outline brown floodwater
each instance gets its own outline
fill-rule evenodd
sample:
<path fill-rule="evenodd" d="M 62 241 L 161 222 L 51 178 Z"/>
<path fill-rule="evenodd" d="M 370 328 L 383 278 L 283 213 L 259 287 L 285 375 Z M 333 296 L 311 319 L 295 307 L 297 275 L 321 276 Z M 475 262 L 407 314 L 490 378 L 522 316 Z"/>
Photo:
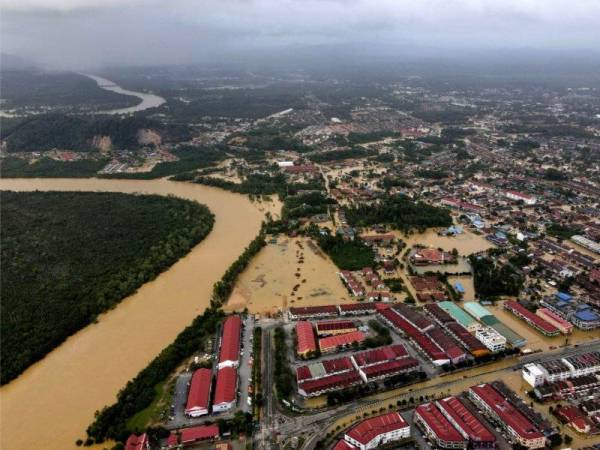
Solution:
<path fill-rule="evenodd" d="M 68 339 L 38 363 L 34 364 L 15 380 L 0 389 L 1 408 L 0 412 L 1 434 L 0 448 L 4 450 L 18 450 L 39 448 L 64 450 L 74 448 L 76 440 L 85 436 L 84 430 L 92 420 L 95 411 L 114 401 L 118 390 L 167 345 L 208 305 L 212 286 L 255 236 L 259 230 L 265 205 L 253 204 L 244 196 L 205 186 L 161 180 L 53 179 L 1 179 L 0 189 L 24 191 L 41 190 L 135 192 L 175 196 L 200 202 L 207 205 L 216 217 L 214 228 L 207 238 L 155 280 L 144 285 L 134 294 L 128 297 L 112 310 L 100 316 L 97 323 L 83 329 Z"/>
<path fill-rule="evenodd" d="M 288 238 L 281 236 L 274 242 L 270 241 L 253 260 L 239 278 L 233 293 L 226 307 L 230 310 L 242 310 L 247 307 L 251 313 L 266 314 L 274 314 L 292 306 L 313 306 L 354 302 L 337 274 L 339 270 L 327 255 L 323 254 L 309 238 Z"/>
<path fill-rule="evenodd" d="M 471 254 L 486 250 L 495 246 L 481 236 L 467 230 L 456 236 L 442 236 L 438 235 L 438 228 L 434 229 L 430 229 L 422 233 L 415 233 L 408 236 L 398 231 L 393 231 L 399 238 L 403 239 L 408 246 L 412 246 L 417 244 L 437 248 L 441 248 L 446 251 L 451 251 L 455 248 L 460 255 L 467 256 Z"/>

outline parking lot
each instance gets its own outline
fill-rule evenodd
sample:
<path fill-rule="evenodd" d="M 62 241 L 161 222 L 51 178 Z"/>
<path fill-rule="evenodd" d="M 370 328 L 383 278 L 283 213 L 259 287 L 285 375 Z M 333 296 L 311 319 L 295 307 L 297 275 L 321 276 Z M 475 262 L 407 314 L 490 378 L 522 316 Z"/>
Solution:
<path fill-rule="evenodd" d="M 214 420 L 215 417 L 228 419 L 232 417 L 238 411 L 248 412 L 252 410 L 248 399 L 252 397 L 249 393 L 250 379 L 252 371 L 252 343 L 255 324 L 254 318 L 250 315 L 243 320 L 242 336 L 240 342 L 240 357 L 238 371 L 238 399 L 236 407 L 229 411 L 223 413 L 206 415 L 196 418 L 192 418 L 185 415 L 185 411 L 190 384 L 193 373 L 187 369 L 177 377 L 175 385 L 170 412 L 170 418 L 166 424 L 167 428 L 172 429 L 186 427 L 201 424 L 208 420 Z M 214 395 L 215 383 L 215 378 L 217 373 L 218 355 L 218 346 L 213 352 L 213 363 L 212 367 L 213 375 L 213 381 L 211 397 Z M 220 335 L 220 327 L 216 335 Z M 216 338 L 215 342 L 221 341 Z"/>

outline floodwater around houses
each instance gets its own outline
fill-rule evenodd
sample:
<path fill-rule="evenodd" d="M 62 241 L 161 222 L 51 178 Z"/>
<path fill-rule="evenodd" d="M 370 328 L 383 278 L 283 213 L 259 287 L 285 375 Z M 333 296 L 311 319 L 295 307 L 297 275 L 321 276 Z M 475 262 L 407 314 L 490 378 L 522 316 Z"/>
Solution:
<path fill-rule="evenodd" d="M 128 297 L 112 310 L 100 316 L 97 323 L 82 329 L 12 382 L 0 388 L 2 435 L 0 439 L 0 448 L 10 450 L 38 448 L 64 450 L 75 448 L 75 441 L 85 436 L 85 429 L 92 420 L 94 412 L 115 400 L 117 392 L 168 344 L 172 342 L 178 333 L 206 308 L 213 285 L 259 231 L 265 208 L 276 209 L 277 205 L 253 204 L 244 196 L 205 186 L 164 180 L 44 179 L 1 179 L 0 189 L 22 191 L 43 190 L 66 191 L 100 191 L 170 195 L 197 201 L 207 205 L 216 217 L 214 228 L 207 238 L 155 280 L 144 285 L 134 294 Z"/>

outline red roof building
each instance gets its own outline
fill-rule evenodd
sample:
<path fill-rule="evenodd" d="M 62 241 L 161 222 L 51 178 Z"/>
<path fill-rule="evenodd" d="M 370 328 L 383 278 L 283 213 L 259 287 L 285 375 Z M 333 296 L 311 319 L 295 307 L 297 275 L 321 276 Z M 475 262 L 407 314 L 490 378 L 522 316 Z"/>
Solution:
<path fill-rule="evenodd" d="M 570 334 L 573 330 L 574 325 L 568 321 L 564 319 L 553 311 L 549 309 L 545 308 L 540 308 L 536 311 L 536 315 L 537 315 L 551 324 L 555 326 L 559 329 L 562 334 Z"/>
<path fill-rule="evenodd" d="M 294 166 L 289 166 L 284 169 L 286 173 L 295 174 L 313 174 L 318 173 L 318 169 L 313 165 L 292 165 Z"/>
<path fill-rule="evenodd" d="M 340 374 L 331 375 L 316 379 L 311 379 L 298 383 L 298 390 L 299 394 L 305 397 L 311 397 L 320 395 L 329 392 L 344 389 L 362 383 L 362 380 L 356 369 L 351 370 Z"/>
<path fill-rule="evenodd" d="M 214 425 L 204 425 L 183 429 L 181 432 L 181 442 L 184 446 L 193 444 L 202 441 L 215 439 L 219 439 L 219 429 L 217 425 L 213 424 Z"/>
<path fill-rule="evenodd" d="M 535 425 L 490 384 L 482 384 L 470 387 L 469 395 L 473 402 L 481 408 L 487 415 L 491 417 L 503 427 L 513 441 L 528 448 L 543 448 L 546 444 L 546 440 L 544 436 Z"/>
<path fill-rule="evenodd" d="M 332 375 L 355 370 L 354 366 L 350 357 L 345 356 L 345 357 L 338 358 L 317 362 L 307 365 L 297 367 L 296 371 L 297 381 L 300 382 L 312 379 L 317 379 Z"/>
<path fill-rule="evenodd" d="M 311 354 L 315 353 L 317 349 L 316 345 L 316 341 L 312 325 L 309 321 L 298 321 L 295 328 L 297 339 L 297 352 L 298 356 L 303 357 L 307 357 Z"/>
<path fill-rule="evenodd" d="M 359 303 L 345 304 L 339 305 L 339 309 L 342 316 L 349 315 L 359 315 L 371 313 L 376 311 L 376 304 L 369 302 L 361 302 Z"/>
<path fill-rule="evenodd" d="M 353 446 L 343 439 L 340 439 L 332 449 L 333 450 L 353 450 L 357 448 Z"/>
<path fill-rule="evenodd" d="M 232 315 L 227 317 L 223 323 L 218 368 L 220 369 L 224 367 L 237 367 L 239 363 L 240 342 L 241 332 L 241 318 L 237 315 Z"/>
<path fill-rule="evenodd" d="M 414 308 L 404 304 L 400 303 L 393 306 L 392 309 L 395 311 L 407 321 L 420 332 L 425 332 L 430 329 L 433 328 L 434 324 L 431 320 L 424 315 L 420 313 Z"/>
<path fill-rule="evenodd" d="M 453 338 L 445 334 L 440 327 L 436 326 L 427 332 L 427 334 L 431 339 L 438 346 L 446 352 L 446 354 L 452 363 L 455 364 L 465 360 L 467 356 L 466 353 L 458 344 Z"/>
<path fill-rule="evenodd" d="M 315 306 L 297 307 L 293 307 L 289 308 L 289 317 L 293 320 L 313 318 L 324 317 L 330 317 L 337 316 L 339 313 L 337 307 L 334 305 L 327 305 L 323 306 Z"/>
<path fill-rule="evenodd" d="M 175 447 L 179 445 L 179 435 L 175 432 L 171 432 L 167 439 L 167 448 L 170 449 Z"/>
<path fill-rule="evenodd" d="M 365 367 L 403 358 L 405 358 L 409 356 L 408 352 L 402 344 L 392 344 L 394 345 L 385 346 L 355 354 L 353 357 L 358 367 Z"/>
<path fill-rule="evenodd" d="M 212 380 L 212 373 L 210 369 L 200 368 L 194 372 L 191 381 L 185 412 L 186 415 L 193 417 L 197 417 L 208 414 L 209 403 Z"/>
<path fill-rule="evenodd" d="M 525 321 L 538 331 L 547 336 L 556 336 L 560 334 L 560 330 L 555 326 L 538 315 L 535 314 L 524 307 L 517 301 L 510 300 L 504 302 L 504 308 L 511 312 Z"/>
<path fill-rule="evenodd" d="M 355 343 L 361 343 L 365 338 L 365 334 L 360 331 L 353 331 L 353 332 L 342 334 L 332 336 L 319 339 L 319 346 L 322 353 L 328 353 L 337 351 L 340 349 L 348 347 Z"/>
<path fill-rule="evenodd" d="M 416 407 L 413 415 L 415 424 L 420 428 L 427 437 L 435 441 L 438 447 L 442 448 L 463 449 L 467 447 L 467 441 L 454 427 L 450 422 L 433 403 L 426 403 Z"/>
<path fill-rule="evenodd" d="M 590 432 L 591 427 L 586 418 L 584 414 L 577 406 L 571 405 L 565 406 L 560 404 L 556 409 L 555 414 L 566 423 L 570 426 L 577 432 L 582 434 L 586 434 Z"/>
<path fill-rule="evenodd" d="M 410 323 L 401 316 L 395 308 L 385 309 L 379 311 L 382 317 L 389 323 L 397 329 L 409 337 L 416 346 L 436 365 L 443 365 L 450 362 L 450 356 L 441 348 L 428 336 L 417 329 L 414 325 Z M 434 327 L 434 323 L 430 321 L 428 322 L 432 325 L 426 329 L 430 329 Z"/>
<path fill-rule="evenodd" d="M 423 248 L 416 251 L 411 257 L 411 261 L 416 265 L 438 265 L 446 263 L 452 260 L 452 255 L 434 248 Z"/>
<path fill-rule="evenodd" d="M 149 450 L 149 439 L 146 433 L 144 433 L 139 436 L 135 435 L 136 434 L 131 434 L 127 440 L 125 446 L 125 450 Z"/>
<path fill-rule="evenodd" d="M 489 349 L 475 337 L 464 328 L 463 326 L 456 322 L 452 322 L 445 325 L 446 330 L 466 348 L 473 356 L 478 357 L 484 356 L 489 354 Z"/>
<path fill-rule="evenodd" d="M 347 431 L 345 435 L 345 440 L 357 448 L 362 450 L 371 449 L 384 445 L 390 442 L 396 441 L 410 437 L 410 426 L 402 417 L 398 412 L 392 412 L 390 413 L 364 420 Z"/>
<path fill-rule="evenodd" d="M 235 406 L 237 395 L 237 381 L 238 383 L 237 369 L 232 367 L 224 367 L 218 371 L 216 379 L 215 394 L 213 404 L 213 412 L 220 412 L 229 410 Z"/>
<path fill-rule="evenodd" d="M 407 357 L 406 358 L 389 361 L 359 369 L 361 376 L 366 383 L 386 378 L 403 373 L 415 371 L 420 367 L 419 363 L 415 358 Z"/>
<path fill-rule="evenodd" d="M 351 320 L 334 320 L 332 321 L 320 321 L 316 323 L 316 328 L 318 336 L 323 336 L 348 333 L 357 329 L 356 324 Z"/>
<path fill-rule="evenodd" d="M 435 403 L 442 413 L 459 432 L 463 437 L 469 440 L 472 448 L 476 449 L 495 448 L 496 442 L 495 437 L 485 425 L 471 413 L 457 397 L 450 396 Z"/>

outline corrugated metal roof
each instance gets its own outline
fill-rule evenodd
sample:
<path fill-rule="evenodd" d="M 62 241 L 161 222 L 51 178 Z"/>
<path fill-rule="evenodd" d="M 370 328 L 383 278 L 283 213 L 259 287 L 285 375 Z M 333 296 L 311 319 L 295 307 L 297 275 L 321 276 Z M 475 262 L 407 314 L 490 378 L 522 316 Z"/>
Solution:
<path fill-rule="evenodd" d="M 476 320 L 471 316 L 469 315 L 463 310 L 458 306 L 452 302 L 448 301 L 440 302 L 439 301 L 438 305 L 449 314 L 458 322 L 464 327 L 467 328 Z"/>
<path fill-rule="evenodd" d="M 464 309 L 476 318 L 479 319 L 488 315 L 492 315 L 489 311 L 478 303 L 476 302 L 468 302 L 464 303 Z"/>

